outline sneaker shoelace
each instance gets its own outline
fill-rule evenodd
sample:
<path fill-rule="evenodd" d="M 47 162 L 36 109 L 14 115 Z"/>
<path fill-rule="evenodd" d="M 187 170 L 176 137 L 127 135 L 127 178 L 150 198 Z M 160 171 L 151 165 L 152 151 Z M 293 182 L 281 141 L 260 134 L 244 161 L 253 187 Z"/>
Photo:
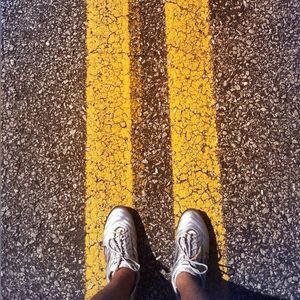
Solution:
<path fill-rule="evenodd" d="M 107 248 L 112 252 L 115 254 L 112 258 L 113 259 L 111 264 L 115 264 L 119 267 L 123 260 L 133 271 L 138 271 L 139 269 L 139 264 L 133 260 L 133 259 L 128 256 L 128 246 L 132 247 L 131 243 L 129 241 L 129 237 L 128 230 L 122 227 L 119 227 L 115 229 L 113 236 L 108 242 Z"/>
<path fill-rule="evenodd" d="M 193 249 L 198 245 L 194 243 L 197 243 L 197 238 L 199 237 L 192 233 L 187 232 L 178 238 L 178 245 L 181 250 L 182 250 L 183 254 L 183 261 L 187 263 L 192 267 L 196 274 L 200 275 L 204 275 L 207 271 L 208 270 L 208 266 L 204 263 L 198 262 L 196 260 L 201 251 L 201 245 L 194 255 L 193 254 Z M 200 268 L 203 268 L 203 271 L 200 271 Z"/>

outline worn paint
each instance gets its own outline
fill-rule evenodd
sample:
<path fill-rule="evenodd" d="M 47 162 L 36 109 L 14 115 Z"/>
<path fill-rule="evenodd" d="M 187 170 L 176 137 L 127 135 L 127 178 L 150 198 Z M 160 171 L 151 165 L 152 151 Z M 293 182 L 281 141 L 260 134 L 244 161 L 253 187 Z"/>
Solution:
<path fill-rule="evenodd" d="M 131 124 L 130 111 L 129 46 L 128 21 L 128 2 L 124 0 L 117 1 L 87 0 L 87 27 L 86 36 L 87 58 L 86 96 L 87 106 L 86 191 L 86 234 L 85 241 L 86 271 L 85 275 L 86 283 L 86 299 L 88 299 L 104 285 L 105 265 L 103 251 L 99 244 L 102 239 L 103 230 L 106 216 L 114 205 L 132 205 L 131 141 L 130 136 Z"/>
<path fill-rule="evenodd" d="M 131 117 L 140 117 L 136 112 L 139 108 L 136 98 L 140 94 L 141 83 L 135 72 L 129 72 L 135 65 L 135 61 L 130 61 L 128 18 L 128 1 L 105 1 L 87 0 L 87 31 L 86 35 L 87 53 L 87 77 L 86 81 L 87 123 L 86 182 L 86 299 L 88 299 L 104 285 L 105 262 L 99 243 L 102 239 L 103 229 L 106 217 L 112 207 L 120 204 L 132 206 L 133 190 L 131 130 L 132 124 Z M 211 39 L 208 20 L 209 14 L 208 1 L 176 1 L 165 3 L 168 85 L 171 129 L 174 211 L 176 222 L 186 208 L 197 208 L 206 212 L 212 222 L 223 257 L 220 263 L 225 263 L 225 230 L 223 225 L 220 171 L 217 154 L 217 137 L 215 104 L 213 92 L 213 81 Z M 139 69 L 139 63 L 135 66 Z"/>
<path fill-rule="evenodd" d="M 220 170 L 217 153 L 216 111 L 213 90 L 213 81 L 211 39 L 209 28 L 209 11 L 208 0 L 196 1 L 173 0 L 165 2 L 168 69 L 168 78 L 170 109 L 172 146 L 174 211 L 176 221 L 187 208 L 196 208 L 206 212 L 212 223 L 218 242 L 223 254 L 222 263 L 225 263 L 225 232 L 222 214 L 222 202 L 220 178 Z"/>

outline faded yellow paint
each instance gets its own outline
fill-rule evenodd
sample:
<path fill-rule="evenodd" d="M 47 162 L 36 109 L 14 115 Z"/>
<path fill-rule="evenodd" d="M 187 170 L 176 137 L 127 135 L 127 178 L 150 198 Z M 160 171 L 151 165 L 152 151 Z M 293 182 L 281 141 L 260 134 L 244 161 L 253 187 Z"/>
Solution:
<path fill-rule="evenodd" d="M 220 171 L 217 154 L 217 137 L 215 104 L 213 92 L 213 81 L 211 39 L 208 20 L 209 14 L 208 0 L 172 0 L 165 3 L 166 25 L 166 34 L 168 67 L 168 77 L 172 147 L 172 159 L 174 184 L 173 188 L 174 200 L 174 214 L 177 221 L 183 211 L 189 208 L 196 208 L 206 212 L 211 221 L 216 234 L 217 240 L 223 254 L 221 263 L 225 263 L 225 230 L 223 225 L 222 208 L 222 198 L 220 190 Z"/>
<path fill-rule="evenodd" d="M 106 217 L 113 206 L 122 204 L 132 206 L 133 177 L 131 167 L 131 116 L 138 118 L 139 106 L 137 100 L 141 95 L 141 83 L 138 76 L 140 69 L 140 63 L 132 61 L 130 73 L 128 6 L 128 0 L 87 0 L 87 30 L 86 34 L 87 56 L 86 98 L 87 104 L 86 195 L 86 249 L 86 299 L 90 299 L 105 283 L 105 265 L 103 253 L 98 243 L 102 240 L 103 228 Z M 168 83 L 169 90 L 172 151 L 174 210 L 176 222 L 184 210 L 191 207 L 201 209 L 207 213 L 212 222 L 223 257 L 221 263 L 225 264 L 225 234 L 222 215 L 222 197 L 220 191 L 220 171 L 217 154 L 217 137 L 215 104 L 213 94 L 213 78 L 208 13 L 208 0 L 198 1 L 174 0 L 165 4 L 166 28 Z M 141 20 L 137 19 L 131 23 L 133 27 Z M 138 52 L 133 45 L 131 51 Z"/>
<path fill-rule="evenodd" d="M 86 265 L 85 277 L 86 281 L 86 299 L 90 299 L 104 284 L 105 266 L 103 251 L 99 244 L 102 239 L 105 220 L 108 213 L 115 205 L 132 205 L 131 141 L 130 137 L 131 121 L 129 64 L 128 4 L 127 0 L 87 0 L 87 23 L 86 36 L 87 58 L 86 97 L 87 104 L 86 189 L 86 207 L 85 211 L 86 227 L 85 247 Z"/>

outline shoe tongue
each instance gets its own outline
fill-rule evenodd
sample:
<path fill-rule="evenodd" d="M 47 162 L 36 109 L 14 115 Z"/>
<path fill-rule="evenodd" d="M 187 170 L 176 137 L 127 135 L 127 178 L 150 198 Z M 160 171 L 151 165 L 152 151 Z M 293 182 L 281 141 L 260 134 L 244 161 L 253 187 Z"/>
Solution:
<path fill-rule="evenodd" d="M 140 265 L 137 263 L 131 260 L 127 259 L 128 260 L 122 260 L 120 264 L 119 268 L 128 268 L 136 272 L 140 269 Z"/>
<path fill-rule="evenodd" d="M 136 266 L 127 261 L 123 259 L 122 258 L 121 262 L 115 262 L 111 267 L 112 272 L 110 273 L 108 277 L 108 281 L 110 281 L 113 276 L 115 272 L 121 268 L 127 268 L 132 270 L 136 272 L 139 270 L 140 266 L 138 263 L 137 266 Z"/>
<path fill-rule="evenodd" d="M 122 260 L 119 266 L 119 268 L 127 268 L 132 269 L 132 267 L 126 260 Z"/>
<path fill-rule="evenodd" d="M 205 281 L 205 277 L 202 277 L 205 275 L 199 275 L 195 268 L 192 267 L 187 261 L 183 261 L 180 266 L 173 275 L 172 280 L 172 284 L 175 291 L 177 291 L 176 284 L 176 279 L 178 275 L 182 272 L 185 272 L 191 274 L 191 275 L 196 276 L 200 279 L 201 285 L 203 288 Z"/>

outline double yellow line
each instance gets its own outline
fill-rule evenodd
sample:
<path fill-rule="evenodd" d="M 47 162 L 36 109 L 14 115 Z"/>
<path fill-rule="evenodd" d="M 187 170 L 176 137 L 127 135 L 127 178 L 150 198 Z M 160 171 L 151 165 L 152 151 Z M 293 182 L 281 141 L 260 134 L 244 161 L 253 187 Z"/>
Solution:
<path fill-rule="evenodd" d="M 86 85 L 87 119 L 86 182 L 86 236 L 85 240 L 86 270 L 86 299 L 88 299 L 104 285 L 105 263 L 99 243 L 102 239 L 104 221 L 109 211 L 116 205 L 133 206 L 133 178 L 131 162 L 132 147 L 131 142 L 131 113 L 134 102 L 130 93 L 132 81 L 130 70 L 129 0 L 87 0 L 87 30 L 86 34 L 87 56 L 87 74 Z M 208 0 L 198 1 L 173 0 L 165 3 L 167 62 L 172 152 L 174 208 L 175 221 L 185 209 L 193 207 L 205 211 L 211 220 L 215 230 L 219 246 L 224 254 L 225 248 L 225 233 L 222 218 L 222 198 L 220 192 L 220 173 L 217 155 L 217 143 L 216 114 L 214 105 L 212 61 L 208 18 L 209 14 Z"/>

